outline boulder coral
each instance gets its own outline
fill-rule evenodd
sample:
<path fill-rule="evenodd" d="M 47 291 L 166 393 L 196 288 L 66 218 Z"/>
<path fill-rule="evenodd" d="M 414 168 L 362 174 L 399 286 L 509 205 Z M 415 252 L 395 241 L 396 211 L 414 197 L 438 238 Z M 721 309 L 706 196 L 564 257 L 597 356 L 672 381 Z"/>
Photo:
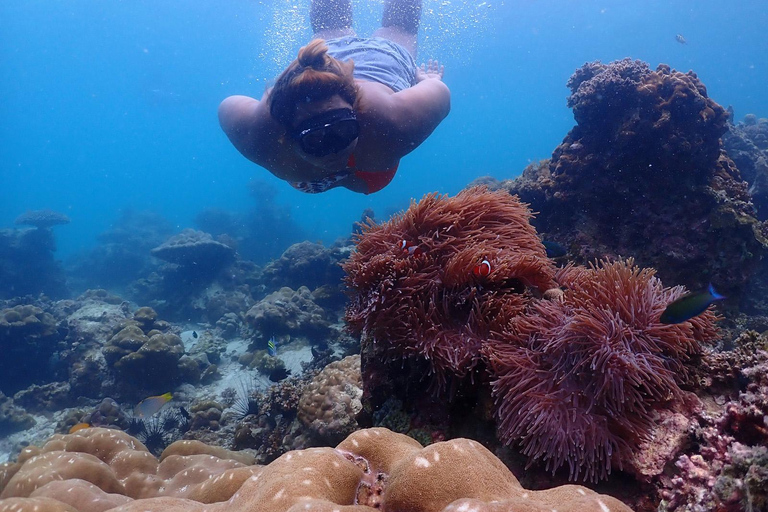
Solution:
<path fill-rule="evenodd" d="M 53 231 L 47 228 L 36 229 L 0 229 L 0 295 L 0 299 L 10 299 L 27 295 L 36 296 L 42 294 L 55 298 L 69 297 L 65 274 L 61 264 L 54 257 L 56 243 Z"/>
<path fill-rule="evenodd" d="M 318 440 L 335 442 L 340 441 L 359 427 L 355 419 L 362 409 L 361 397 L 363 392 L 360 368 L 360 355 L 353 355 L 329 364 L 306 385 L 299 402 L 298 418 Z"/>
<path fill-rule="evenodd" d="M 214 272 L 232 263 L 235 258 L 235 251 L 230 247 L 213 239 L 210 234 L 190 229 L 185 229 L 180 233 L 170 238 L 160 245 L 151 250 L 151 254 L 157 258 L 188 268 L 195 267 L 198 272 Z"/>
<path fill-rule="evenodd" d="M 36 381 L 45 382 L 48 376 L 46 366 L 40 362 L 46 362 L 55 353 L 60 336 L 56 319 L 49 313 L 34 305 L 24 304 L 0 310 L 0 350 L 2 354 L 0 358 L 0 390 L 10 395 Z"/>
<path fill-rule="evenodd" d="M 157 314 L 151 308 L 143 307 L 137 310 L 133 319 L 122 323 L 103 347 L 102 352 L 108 366 L 115 372 L 116 382 L 123 392 L 136 393 L 136 386 L 141 387 L 142 391 L 156 394 L 167 392 L 169 388 L 183 381 L 193 383 L 200 382 L 201 370 L 198 363 L 187 355 L 182 341 L 179 336 L 171 332 L 161 332 L 168 329 L 167 322 L 156 320 Z"/>
<path fill-rule="evenodd" d="M 250 465 L 251 461 L 238 454 L 192 441 L 180 441 L 169 446 L 158 460 L 137 440 L 119 431 L 91 428 L 66 435 L 55 435 L 41 448 L 27 447 L 17 463 L 0 466 L 0 512 L 134 512 L 209 512 L 258 510 L 264 512 L 332 511 L 337 510 L 364 512 L 376 509 L 410 512 L 428 512 L 472 510 L 483 512 L 518 510 L 528 512 L 598 510 L 609 512 L 625 512 L 631 509 L 618 500 L 580 486 L 570 485 L 539 491 L 527 491 L 491 452 L 475 441 L 461 438 L 424 447 L 409 437 L 379 428 L 356 431 L 335 448 L 313 448 L 288 452 L 265 467 Z"/>
<path fill-rule="evenodd" d="M 30 225 L 40 229 L 45 229 L 57 225 L 70 224 L 70 218 L 65 214 L 48 209 L 44 209 L 42 210 L 32 210 L 20 215 L 15 219 L 14 223 L 18 225 Z"/>
<path fill-rule="evenodd" d="M 312 293 L 307 287 L 301 286 L 295 291 L 287 286 L 269 295 L 249 309 L 245 316 L 247 324 L 266 337 L 286 335 L 306 337 L 316 343 L 325 343 L 333 331 L 326 311 L 315 303 Z"/>
<path fill-rule="evenodd" d="M 662 64 L 655 71 L 643 62 L 626 59 L 606 64 L 596 62 L 585 64 L 567 81 L 572 93 L 568 100 L 577 124 L 554 151 L 551 159 L 524 172 L 523 176 L 506 185 L 539 213 L 534 223 L 544 237 L 567 246 L 572 257 L 583 263 L 604 257 L 633 256 L 641 266 L 656 268 L 664 282 L 681 283 L 692 289 L 702 289 L 712 282 L 735 303 L 768 249 L 768 224 L 759 222 L 747 186 L 735 165 L 722 148 L 721 137 L 727 130 L 728 113 L 708 96 L 706 88 L 694 72 L 682 73 Z"/>

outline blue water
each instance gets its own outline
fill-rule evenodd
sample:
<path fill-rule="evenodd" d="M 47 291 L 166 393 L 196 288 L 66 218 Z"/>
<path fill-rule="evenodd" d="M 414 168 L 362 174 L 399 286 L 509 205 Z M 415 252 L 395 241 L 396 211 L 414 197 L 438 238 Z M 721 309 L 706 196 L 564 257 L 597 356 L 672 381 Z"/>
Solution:
<path fill-rule="evenodd" d="M 293 218 L 316 239 L 329 243 L 347 233 L 364 208 L 373 208 L 379 218 L 407 206 L 409 200 L 432 191 L 455 193 L 478 176 L 515 177 L 531 162 L 548 157 L 575 122 L 566 104 L 568 77 L 585 62 L 631 57 L 697 72 L 717 103 L 733 106 L 739 119 L 749 112 L 768 118 L 768 12 L 763 1 L 571 1 L 425 0 L 419 60 L 438 57 L 446 66 L 445 81 L 452 90 L 452 112 L 428 141 L 402 161 L 394 183 L 369 197 L 339 189 L 318 195 L 301 194 L 240 155 L 221 132 L 215 113 L 219 102 L 231 93 L 261 97 L 266 86 L 309 38 L 308 0 L 215 1 L 27 1 L 0 2 L 0 227 L 12 227 L 16 216 L 28 209 L 50 208 L 69 214 L 73 223 L 56 228 L 59 259 L 96 245 L 96 236 L 110 227 L 124 209 L 157 211 L 179 228 L 192 227 L 195 214 L 212 207 L 246 213 L 255 206 L 246 184 L 256 176 L 278 190 L 277 202 L 290 208 Z M 356 1 L 358 31 L 364 35 L 375 28 L 382 4 L 373 0 Z M 677 33 L 687 38 L 685 46 L 674 39 Z"/>

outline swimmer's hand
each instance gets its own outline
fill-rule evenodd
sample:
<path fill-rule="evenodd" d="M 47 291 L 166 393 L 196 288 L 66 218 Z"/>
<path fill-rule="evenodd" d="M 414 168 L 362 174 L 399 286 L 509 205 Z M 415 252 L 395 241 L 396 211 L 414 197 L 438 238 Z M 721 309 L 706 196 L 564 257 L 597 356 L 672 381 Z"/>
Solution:
<path fill-rule="evenodd" d="M 444 73 L 444 65 L 440 65 L 438 61 L 430 59 L 427 64 L 423 63 L 416 70 L 416 82 L 420 82 L 428 78 L 434 78 L 440 80 L 442 80 Z"/>

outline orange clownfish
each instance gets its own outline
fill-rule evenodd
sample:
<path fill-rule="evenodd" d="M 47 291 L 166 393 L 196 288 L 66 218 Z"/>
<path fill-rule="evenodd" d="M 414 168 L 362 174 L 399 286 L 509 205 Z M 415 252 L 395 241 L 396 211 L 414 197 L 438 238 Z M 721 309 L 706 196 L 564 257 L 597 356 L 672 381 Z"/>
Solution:
<path fill-rule="evenodd" d="M 402 253 L 407 256 L 418 256 L 423 254 L 423 250 L 415 244 L 407 240 L 403 239 L 399 245 Z"/>
<path fill-rule="evenodd" d="M 492 269 L 490 262 L 487 259 L 483 259 L 480 264 L 475 266 L 472 272 L 474 276 L 479 277 L 487 277 L 491 273 Z"/>

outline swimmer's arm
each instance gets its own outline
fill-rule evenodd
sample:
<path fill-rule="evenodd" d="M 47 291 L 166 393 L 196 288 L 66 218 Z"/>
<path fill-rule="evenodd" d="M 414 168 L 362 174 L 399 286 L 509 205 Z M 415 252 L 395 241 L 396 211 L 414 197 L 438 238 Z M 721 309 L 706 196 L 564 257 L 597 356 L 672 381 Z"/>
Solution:
<path fill-rule="evenodd" d="M 246 96 L 237 95 L 228 97 L 220 104 L 218 111 L 219 123 L 225 133 L 235 147 L 247 158 L 260 165 L 264 165 L 273 158 L 274 148 L 278 146 L 276 143 L 283 132 L 277 123 L 271 117 L 265 100 L 260 101 Z"/>
<path fill-rule="evenodd" d="M 438 78 L 427 77 L 409 88 L 396 93 L 389 96 L 390 108 L 388 109 L 390 120 L 404 149 L 405 155 L 417 147 L 431 134 L 450 111 L 450 89 Z"/>

